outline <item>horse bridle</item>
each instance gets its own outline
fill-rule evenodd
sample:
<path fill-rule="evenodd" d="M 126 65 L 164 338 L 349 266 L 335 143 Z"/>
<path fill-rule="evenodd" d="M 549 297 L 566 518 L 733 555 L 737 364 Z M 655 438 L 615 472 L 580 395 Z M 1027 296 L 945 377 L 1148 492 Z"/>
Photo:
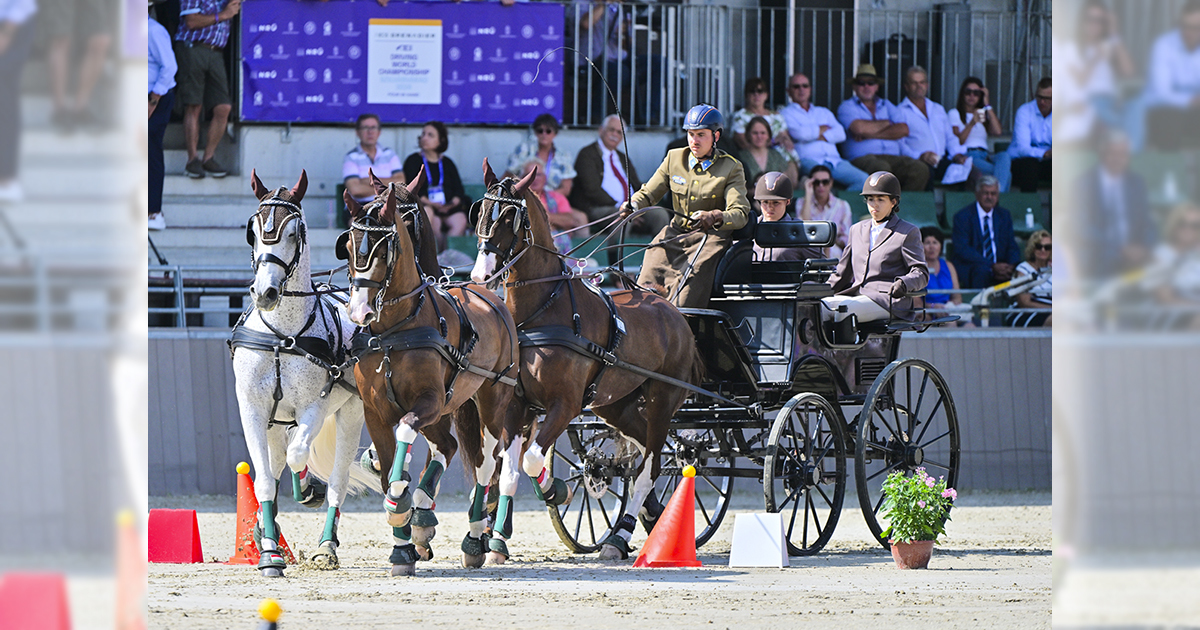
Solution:
<path fill-rule="evenodd" d="M 301 208 L 298 204 L 291 203 L 278 197 L 281 187 L 271 197 L 260 202 L 258 211 L 249 219 L 246 229 L 246 239 L 251 248 L 252 269 L 256 274 L 260 265 L 266 263 L 276 264 L 282 267 L 286 273 L 283 282 L 285 286 L 296 270 L 307 242 L 305 225 Z M 261 242 L 266 245 L 274 245 L 282 240 L 284 227 L 293 219 L 298 220 L 297 245 L 293 259 L 288 263 L 271 252 L 265 252 L 255 258 L 254 251 L 257 239 L 254 228 L 257 222 L 261 235 Z M 276 224 L 274 207 L 284 207 L 288 213 Z M 270 209 L 265 214 L 263 209 Z"/>
<path fill-rule="evenodd" d="M 409 214 L 413 214 L 419 236 L 421 215 L 418 203 L 397 204 L 397 222 L 391 226 L 380 225 L 368 212 L 364 213 L 362 221 L 357 219 L 351 222 L 350 228 L 339 236 L 335 245 L 337 258 L 348 261 L 348 280 L 352 287 L 378 289 L 375 299 L 375 309 L 378 314 L 384 307 L 410 296 L 384 301 L 398 259 L 395 241 L 398 236 L 396 231 L 402 219 Z M 381 282 L 354 274 L 368 272 L 381 246 L 386 249 L 385 274 Z M 354 249 L 347 249 L 353 230 L 359 230 L 364 233 L 358 247 Z M 369 240 L 367 236 L 370 232 L 383 235 L 373 246 L 368 247 Z M 419 241 L 414 240 L 414 262 L 419 249 Z"/>
<path fill-rule="evenodd" d="M 492 194 L 490 190 L 484 193 L 484 198 L 478 202 L 476 233 L 480 239 L 478 250 L 486 254 L 493 254 L 497 256 L 497 265 L 503 267 L 512 260 L 521 232 L 524 231 L 523 239 L 527 246 L 532 245 L 532 229 L 530 223 L 526 200 Z M 517 213 L 512 222 L 513 236 L 507 251 L 503 251 L 491 242 L 501 218 L 505 216 L 511 208 Z M 490 217 L 490 223 L 486 222 L 482 210 L 482 204 L 485 199 L 495 202 Z M 512 180 L 508 178 L 499 183 L 497 187 L 502 187 Z"/>

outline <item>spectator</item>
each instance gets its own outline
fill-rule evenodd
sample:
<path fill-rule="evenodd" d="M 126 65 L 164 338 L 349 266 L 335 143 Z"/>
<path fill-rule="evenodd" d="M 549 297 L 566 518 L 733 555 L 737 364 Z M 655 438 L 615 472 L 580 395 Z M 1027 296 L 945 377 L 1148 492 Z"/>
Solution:
<path fill-rule="evenodd" d="M 1164 242 L 1154 252 L 1153 266 L 1147 277 L 1157 286 L 1154 290 L 1159 303 L 1168 306 L 1200 306 L 1200 208 L 1189 203 L 1175 207 L 1167 218 L 1164 233 Z M 1200 315 L 1193 310 L 1181 316 L 1171 317 L 1171 328 L 1188 328 L 1194 330 L 1200 328 Z"/>
<path fill-rule="evenodd" d="M 760 116 L 753 116 L 744 127 L 745 135 L 749 140 L 749 147 L 739 152 L 739 156 L 745 171 L 746 181 L 754 181 L 761 173 L 773 171 L 784 172 L 794 185 L 799 179 L 798 169 L 789 155 L 771 148 L 771 127 L 767 120 Z"/>
<path fill-rule="evenodd" d="M 223 52 L 230 34 L 230 21 L 240 13 L 240 0 L 183 0 L 181 7 L 181 25 L 176 37 L 175 53 L 179 68 L 177 94 L 184 107 L 185 138 L 188 160 L 185 171 L 190 178 L 203 178 L 206 174 L 216 178 L 224 177 L 228 171 L 214 159 L 217 146 L 224 135 L 231 106 Z M 211 109 L 212 114 L 202 158 L 198 156 L 198 141 L 202 109 Z"/>
<path fill-rule="evenodd" d="M 1121 101 L 1119 81 L 1133 78 L 1135 71 L 1131 57 L 1121 39 L 1116 15 L 1100 0 L 1086 0 L 1082 7 L 1080 23 L 1074 41 L 1054 50 L 1054 64 L 1062 69 L 1071 88 L 1064 88 L 1059 96 L 1078 97 L 1082 100 L 1080 111 L 1071 113 L 1071 117 L 1080 119 L 1084 131 L 1091 131 L 1091 123 L 1097 118 L 1109 128 L 1126 130 L 1131 136 L 1138 132 L 1129 127 L 1128 117 L 1132 109 L 1126 110 Z M 1141 138 L 1137 137 L 1134 144 L 1140 145 Z"/>
<path fill-rule="evenodd" d="M 842 144 L 843 155 L 855 166 L 865 172 L 888 171 L 899 179 L 903 190 L 924 190 L 929 178 L 929 169 L 916 160 L 901 154 L 900 143 L 909 133 L 909 129 L 896 108 L 886 99 L 877 97 L 879 78 L 871 64 L 861 64 L 852 80 L 854 95 L 839 106 L 837 117 L 849 137 Z"/>
<path fill-rule="evenodd" d="M 165 230 L 166 224 L 162 211 L 162 194 L 165 172 L 163 142 L 175 95 L 175 77 L 177 66 L 167 30 L 152 17 L 148 16 L 148 159 L 148 230 Z M 149 0 L 147 8 L 153 9 L 154 0 Z"/>
<path fill-rule="evenodd" d="M 1200 50 L 1200 0 L 1187 0 L 1182 9 L 1179 27 L 1158 37 L 1151 50 L 1147 83 L 1143 99 L 1150 110 L 1144 118 L 1149 127 L 1149 141 L 1160 150 L 1169 151 L 1200 146 L 1200 134 L 1195 123 L 1200 111 Z"/>
<path fill-rule="evenodd" d="M 623 122 L 617 115 L 610 115 L 604 119 L 600 127 L 598 140 L 581 149 L 575 162 L 576 177 L 569 200 L 571 207 L 585 211 L 590 221 L 598 221 L 615 213 L 618 207 L 628 199 L 632 191 L 641 187 L 641 182 L 632 163 L 619 148 L 624 137 Z M 657 234 L 667 223 L 668 219 L 666 210 L 653 210 L 633 219 L 630 230 L 639 233 Z M 608 250 L 608 263 L 616 263 L 616 250 Z M 593 231 L 601 230 L 608 226 L 594 226 Z"/>
<path fill-rule="evenodd" d="M 732 118 L 733 139 L 738 148 L 742 150 L 748 149 L 752 146 L 745 136 L 747 123 L 754 117 L 762 117 L 768 124 L 770 145 L 786 155 L 790 155 L 794 147 L 788 132 L 786 123 L 780 114 L 769 109 L 766 104 L 769 100 L 769 90 L 765 81 L 757 77 L 748 80 L 744 88 L 745 106 L 735 112 Z"/>
<path fill-rule="evenodd" d="M 829 281 L 836 296 L 822 299 L 822 319 L 835 321 L 833 338 L 836 344 L 857 343 L 856 323 L 886 319 L 893 315 L 905 318 L 913 318 L 913 300 L 908 294 L 925 288 L 928 283 L 928 274 L 921 245 L 920 233 L 916 226 L 901 219 L 897 213 L 900 199 L 901 187 L 899 180 L 891 173 L 877 172 L 870 175 L 862 192 L 871 216 L 852 226 L 848 242 Z"/>
<path fill-rule="evenodd" d="M 17 178 L 21 128 L 20 83 L 22 69 L 31 49 L 35 33 L 35 24 L 33 17 L 37 9 L 34 0 L 15 0 L 0 4 L 0 202 L 17 202 L 23 200 L 23 191 Z"/>
<path fill-rule="evenodd" d="M 792 102 L 781 110 L 789 135 L 794 141 L 794 157 L 798 160 L 803 173 L 810 174 L 813 168 L 820 164 L 827 166 L 831 171 L 836 182 L 850 190 L 861 190 L 868 174 L 841 158 L 835 145 L 846 140 L 845 130 L 829 109 L 812 104 L 812 83 L 807 75 L 798 72 L 789 79 L 788 90 Z"/>
<path fill-rule="evenodd" d="M 972 159 L 972 169 L 980 173 L 995 176 L 999 183 L 1000 193 L 1008 192 L 1011 183 L 1010 158 L 1007 152 L 991 153 L 988 148 L 987 137 L 1002 135 L 1002 128 L 997 114 L 989 103 L 990 97 L 989 91 L 980 78 L 968 77 L 961 84 L 955 108 L 948 113 L 950 132 L 947 137 L 949 151 L 955 155 L 964 154 Z"/>
<path fill-rule="evenodd" d="M 831 170 L 823 164 L 818 164 L 811 171 L 804 185 L 805 195 L 800 203 L 799 218 L 803 220 L 829 221 L 835 224 L 837 231 L 836 243 L 827 250 L 826 256 L 830 258 L 839 258 L 847 244 L 852 223 L 852 212 L 848 202 L 832 194 L 833 179 Z"/>
<path fill-rule="evenodd" d="M 784 220 L 794 220 L 787 208 L 792 202 L 793 193 L 791 181 L 784 173 L 774 171 L 762 173 L 755 185 L 754 202 L 758 206 L 763 222 L 774 222 Z M 765 261 L 800 261 L 812 258 L 824 258 L 822 248 L 810 247 L 787 247 L 763 248 L 756 242 L 753 246 L 754 260 Z"/>
<path fill-rule="evenodd" d="M 1013 184 L 1022 192 L 1036 192 L 1040 180 L 1049 181 L 1051 177 L 1052 129 L 1052 87 L 1050 77 L 1039 80 L 1035 93 L 1035 100 L 1022 105 L 1017 110 L 1014 125 L 1013 141 L 1007 149 L 1012 163 L 1011 167 Z"/>
<path fill-rule="evenodd" d="M 1140 176 L 1129 170 L 1130 154 L 1130 140 L 1120 132 L 1111 132 L 1101 137 L 1100 163 L 1082 175 L 1077 184 L 1075 206 L 1087 213 L 1087 219 L 1082 222 L 1079 231 L 1083 241 L 1082 253 L 1087 257 L 1081 267 L 1081 276 L 1091 278 L 1106 278 L 1141 267 L 1146 263 L 1157 239 L 1155 226 L 1150 214 L 1150 205 L 1146 185 Z"/>
<path fill-rule="evenodd" d="M 558 191 L 547 188 L 546 165 L 540 158 L 534 157 L 527 160 L 525 164 L 518 168 L 517 175 L 523 177 L 536 167 L 539 171 L 530 184 L 529 189 L 536 195 L 548 214 L 550 226 L 553 231 L 573 230 L 588 223 L 587 215 L 581 211 L 573 209 L 565 196 Z M 562 233 L 554 236 L 555 245 L 559 253 L 565 254 L 571 250 L 573 238 L 588 237 L 587 228 L 569 233 Z"/>
<path fill-rule="evenodd" d="M 1015 241 L 1011 213 L 999 205 L 999 189 L 997 179 L 992 176 L 983 176 L 977 181 L 975 189 L 976 203 L 966 206 L 955 213 L 953 223 L 954 262 L 963 288 L 983 288 L 1011 279 L 1015 266 L 1020 262 L 1021 254 Z"/>
<path fill-rule="evenodd" d="M 950 305 L 961 308 L 963 296 L 959 293 L 934 293 L 933 291 L 960 290 L 960 285 L 956 267 L 943 257 L 945 235 L 939 228 L 931 226 L 920 228 L 926 266 L 929 272 L 929 279 L 927 288 L 930 292 L 925 298 L 926 310 L 946 311 Z"/>
<path fill-rule="evenodd" d="M 91 107 L 92 94 L 104 70 L 113 36 L 108 31 L 111 26 L 111 3 L 100 0 L 41 0 L 44 33 L 49 42 L 47 53 L 47 68 L 49 72 L 53 102 L 52 123 L 62 130 L 69 131 L 79 126 L 98 126 L 98 119 Z M 75 95 L 69 95 L 68 84 L 71 73 L 70 51 L 75 34 L 87 41 L 79 62 Z"/>
<path fill-rule="evenodd" d="M 952 160 L 947 157 L 947 132 L 949 128 L 949 121 L 942 105 L 926 98 L 929 88 L 928 73 L 921 66 L 913 66 L 906 71 L 904 82 L 905 98 L 897 107 L 900 119 L 906 123 L 910 133 L 900 141 L 901 153 L 925 164 L 929 171 L 926 188 L 931 190 L 934 182 L 940 181 Z M 966 155 L 957 155 L 951 159 L 959 164 L 965 162 Z"/>
<path fill-rule="evenodd" d="M 621 68 L 629 59 L 628 47 L 630 42 L 628 31 L 631 13 L 622 11 L 622 7 L 618 0 L 576 0 L 575 4 L 566 6 L 568 27 L 575 26 L 574 38 L 567 32 L 567 41 L 577 41 L 579 50 L 572 55 L 575 61 L 575 71 L 569 74 L 574 84 L 565 86 L 564 93 L 568 106 L 578 105 L 581 110 L 576 112 L 575 121 L 593 122 L 596 116 L 612 110 L 615 104 L 608 101 L 608 91 L 603 88 L 602 77 L 619 98 L 627 89 L 627 84 L 631 85 L 631 78 L 628 66 L 621 74 Z M 603 77 L 598 76 L 592 77 L 593 70 L 589 60 L 603 73 Z M 590 100 L 577 98 L 579 94 L 588 95 L 589 80 L 591 85 Z M 573 85 L 579 85 L 580 90 L 575 90 Z"/>
<path fill-rule="evenodd" d="M 452 160 L 444 155 L 448 147 L 448 133 L 444 124 L 439 121 L 432 121 L 425 124 L 418 139 L 419 151 L 409 155 L 404 162 L 404 179 L 411 182 L 420 172 L 423 165 L 425 175 L 416 191 L 434 232 L 439 251 L 445 250 L 447 236 L 460 236 L 465 235 L 468 221 L 467 212 L 469 204 L 456 166 Z"/>
<path fill-rule="evenodd" d="M 536 117 L 532 125 L 530 137 L 517 146 L 509 158 L 506 173 L 514 175 L 520 172 L 530 159 L 536 158 L 542 161 L 546 177 L 546 187 L 555 191 L 569 198 L 576 173 L 574 165 L 575 157 L 573 153 L 560 151 L 554 142 L 560 129 L 559 121 L 551 114 L 544 113 Z"/>
<path fill-rule="evenodd" d="M 378 116 L 372 113 L 365 113 L 358 116 L 356 123 L 356 132 L 359 142 L 357 146 L 346 154 L 343 161 L 343 173 L 344 185 L 354 199 L 360 203 L 367 203 L 375 198 L 375 190 L 368 174 L 373 173 L 385 183 L 406 184 L 403 168 L 397 154 L 390 148 L 379 146 L 378 142 L 381 132 L 381 122 Z"/>
<path fill-rule="evenodd" d="M 732 243 L 731 232 L 745 225 L 749 218 L 743 167 L 736 159 L 715 146 L 723 127 L 723 115 L 713 106 L 701 104 L 691 108 L 685 116 L 683 127 L 689 138 L 689 148 L 670 151 L 651 179 L 623 205 L 622 211 L 649 206 L 669 192 L 677 210 L 676 217 L 654 237 L 653 246 L 646 251 L 638 280 L 640 285 L 658 290 L 679 307 L 707 307 L 717 266 L 721 256 Z"/>
<path fill-rule="evenodd" d="M 1052 288 L 1052 241 L 1050 233 L 1044 230 L 1038 230 L 1032 234 L 1027 242 L 1024 253 L 1024 259 L 1016 269 L 1014 282 L 1029 277 L 1046 277 L 1045 281 L 1037 283 L 1028 290 L 1016 296 L 1017 306 L 1024 309 L 1039 309 L 1037 313 L 1014 313 L 1005 318 L 1005 324 L 1016 327 L 1024 327 L 1051 326 Z"/>

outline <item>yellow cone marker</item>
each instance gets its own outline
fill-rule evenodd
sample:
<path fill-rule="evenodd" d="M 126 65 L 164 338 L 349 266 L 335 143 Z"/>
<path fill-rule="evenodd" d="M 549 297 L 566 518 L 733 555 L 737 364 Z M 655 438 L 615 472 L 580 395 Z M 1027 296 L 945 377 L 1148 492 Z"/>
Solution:
<path fill-rule="evenodd" d="M 696 470 L 694 466 L 688 464 L 682 471 L 682 475 L 687 478 L 693 478 L 696 474 Z"/>
<path fill-rule="evenodd" d="M 240 462 L 236 468 L 237 473 L 242 474 L 248 474 L 250 470 L 249 464 L 245 462 Z"/>
<path fill-rule="evenodd" d="M 258 610 L 263 619 L 271 623 L 276 623 L 282 613 L 282 609 L 276 600 L 267 597 L 260 604 Z"/>

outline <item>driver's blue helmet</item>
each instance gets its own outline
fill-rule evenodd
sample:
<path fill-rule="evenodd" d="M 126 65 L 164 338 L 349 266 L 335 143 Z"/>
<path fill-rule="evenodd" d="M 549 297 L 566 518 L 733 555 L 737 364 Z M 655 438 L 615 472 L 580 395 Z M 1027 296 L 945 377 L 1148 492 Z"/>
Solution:
<path fill-rule="evenodd" d="M 711 105 L 704 104 L 700 104 L 691 108 L 686 115 L 682 127 L 685 130 L 709 129 L 715 132 L 723 130 L 723 117 L 720 111 Z"/>

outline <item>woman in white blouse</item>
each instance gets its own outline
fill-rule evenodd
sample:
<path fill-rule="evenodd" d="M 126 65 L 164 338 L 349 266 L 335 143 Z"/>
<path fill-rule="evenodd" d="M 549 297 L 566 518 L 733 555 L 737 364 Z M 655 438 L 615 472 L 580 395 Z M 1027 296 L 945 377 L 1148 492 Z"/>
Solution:
<path fill-rule="evenodd" d="M 734 113 L 731 127 L 735 144 L 742 150 L 751 149 L 751 144 L 746 136 L 746 127 L 750 120 L 757 116 L 764 118 L 770 126 L 771 145 L 785 155 L 790 155 L 794 146 L 782 115 L 768 108 L 769 96 L 769 89 L 764 79 L 755 77 L 748 80 L 744 88 L 745 106 Z"/>
<path fill-rule="evenodd" d="M 1001 193 L 1008 191 L 1011 180 L 1010 164 L 1011 159 L 1005 150 L 992 154 L 988 149 L 987 136 L 997 136 L 1003 133 L 999 119 L 994 109 L 989 103 L 989 90 L 978 77 L 967 77 L 961 84 L 955 108 L 949 111 L 947 115 L 950 127 L 946 142 L 952 155 L 965 154 L 972 158 L 972 167 L 981 173 L 996 176 Z"/>

